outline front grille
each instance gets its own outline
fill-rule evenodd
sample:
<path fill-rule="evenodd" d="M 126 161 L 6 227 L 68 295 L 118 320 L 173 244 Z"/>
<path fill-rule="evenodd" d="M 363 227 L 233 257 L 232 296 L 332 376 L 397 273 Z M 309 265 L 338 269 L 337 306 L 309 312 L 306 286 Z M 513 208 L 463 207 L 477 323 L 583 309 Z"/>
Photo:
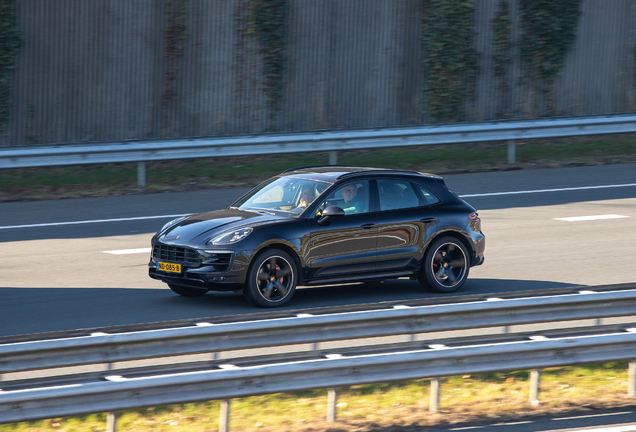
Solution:
<path fill-rule="evenodd" d="M 167 261 L 182 264 L 191 267 L 198 267 L 201 263 L 199 255 L 195 250 L 183 247 L 160 244 L 156 244 L 153 248 L 152 256 L 155 261 Z"/>

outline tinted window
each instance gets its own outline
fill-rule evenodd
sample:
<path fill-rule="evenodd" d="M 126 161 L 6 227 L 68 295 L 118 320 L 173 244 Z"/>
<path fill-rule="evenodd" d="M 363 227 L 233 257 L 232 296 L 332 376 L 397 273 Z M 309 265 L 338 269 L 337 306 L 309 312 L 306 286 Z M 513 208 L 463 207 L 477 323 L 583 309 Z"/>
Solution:
<path fill-rule="evenodd" d="M 406 180 L 390 179 L 382 179 L 378 181 L 378 190 L 379 194 L 380 210 L 384 211 L 417 207 L 421 205 L 417 196 L 410 183 Z"/>
<path fill-rule="evenodd" d="M 429 205 L 434 204 L 439 202 L 440 200 L 434 195 L 425 187 L 417 183 L 417 187 L 426 201 L 425 205 Z"/>
<path fill-rule="evenodd" d="M 368 181 L 358 181 L 349 183 L 337 189 L 326 198 L 321 204 L 318 211 L 321 211 L 328 206 L 333 205 L 340 207 L 345 211 L 345 215 L 352 214 L 364 213 L 369 211 L 369 185 Z"/>

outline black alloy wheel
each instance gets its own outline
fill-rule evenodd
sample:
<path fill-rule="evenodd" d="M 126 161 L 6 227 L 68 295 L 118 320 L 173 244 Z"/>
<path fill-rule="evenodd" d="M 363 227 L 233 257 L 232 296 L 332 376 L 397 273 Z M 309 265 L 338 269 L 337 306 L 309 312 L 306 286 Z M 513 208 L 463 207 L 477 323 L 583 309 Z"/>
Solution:
<path fill-rule="evenodd" d="M 419 278 L 420 283 L 425 287 L 437 292 L 444 293 L 449 293 L 458 290 L 464 283 L 468 276 L 469 270 L 468 251 L 461 241 L 453 237 L 442 237 L 434 242 L 427 250 L 421 272 Z"/>
<path fill-rule="evenodd" d="M 284 251 L 277 249 L 269 249 L 258 255 L 254 260 L 248 273 L 248 279 L 244 291 L 245 297 L 251 302 L 262 307 L 275 307 L 284 305 L 290 300 L 296 288 L 297 282 L 297 271 L 296 266 L 292 258 Z"/>
<path fill-rule="evenodd" d="M 183 296 L 192 297 L 197 297 L 202 296 L 206 294 L 208 290 L 203 288 L 195 288 L 169 283 L 168 285 L 171 290 L 176 293 Z"/>

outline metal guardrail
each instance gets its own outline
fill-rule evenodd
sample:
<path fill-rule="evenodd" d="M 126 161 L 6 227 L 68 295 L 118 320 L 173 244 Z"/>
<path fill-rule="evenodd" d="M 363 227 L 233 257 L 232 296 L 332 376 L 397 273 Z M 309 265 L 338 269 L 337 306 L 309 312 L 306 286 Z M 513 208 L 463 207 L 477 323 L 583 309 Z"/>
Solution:
<path fill-rule="evenodd" d="M 145 161 L 208 157 L 241 156 L 264 154 L 328 151 L 439 144 L 510 140 L 508 160 L 514 162 L 514 140 L 604 134 L 636 132 L 636 115 L 598 116 L 486 122 L 467 124 L 449 124 L 403 128 L 391 128 L 376 130 L 361 130 L 233 137 L 119 142 L 88 144 L 75 144 L 4 149 L 0 151 L 0 168 L 12 168 L 124 162 L 139 162 L 139 183 L 145 183 Z M 330 164 L 336 164 L 335 153 L 330 156 Z"/>
<path fill-rule="evenodd" d="M 570 320 L 633 315 L 636 310 L 636 290 L 580 294 L 508 300 L 496 299 L 490 301 L 419 307 L 400 307 L 392 309 L 265 320 L 214 325 L 210 324 L 193 327 L 113 334 L 98 333 L 92 336 L 17 343 L 0 345 L 0 373 L 37 369 L 132 360 L 199 353 L 286 345 L 394 335 L 546 322 L 557 320 Z"/>
<path fill-rule="evenodd" d="M 0 393 L 0 423 L 4 423 L 136 408 L 140 407 L 238 397 L 287 391 L 419 378 L 509 370 L 518 370 L 608 361 L 631 360 L 636 354 L 636 334 L 631 333 L 614 334 L 448 348 L 433 348 L 409 352 L 356 356 L 247 367 L 232 367 L 224 369 L 128 379 L 115 376 L 108 381 Z"/>
<path fill-rule="evenodd" d="M 102 381 L 106 375 L 119 375 L 132 378 L 201 371 L 215 369 L 228 364 L 241 367 L 269 364 L 302 362 L 338 356 L 344 357 L 416 351 L 443 344 L 448 347 L 454 347 L 515 342 L 537 339 L 554 339 L 620 333 L 631 327 L 636 327 L 636 317 L 632 316 L 625 320 L 618 319 L 619 323 L 601 324 L 600 320 L 591 319 L 554 323 L 555 328 L 539 328 L 535 325 L 508 327 L 499 326 L 469 331 L 460 331 L 425 333 L 410 337 L 397 337 L 347 340 L 338 343 L 308 344 L 278 347 L 273 349 L 232 350 L 188 356 L 181 356 L 129 362 L 101 363 L 87 366 L 58 368 L 19 372 L 4 374 L 0 383 L 0 388 L 5 391 L 19 390 Z"/>
<path fill-rule="evenodd" d="M 281 355 L 259 355 L 237 362 L 243 366 L 223 365 L 218 361 L 171 369 L 167 366 L 127 370 L 128 378 L 116 375 L 105 377 L 107 381 L 95 381 L 95 374 L 88 374 L 88 381 L 68 380 L 68 376 L 31 381 L 27 386 L 8 386 L 19 390 L 0 390 L 0 423 L 12 422 L 202 400 L 221 399 L 285 391 L 407 379 L 433 377 L 431 408 L 436 410 L 439 387 L 438 377 L 458 374 L 534 368 L 604 361 L 630 360 L 630 395 L 636 394 L 636 337 L 633 329 L 606 326 L 588 332 L 578 328 L 572 333 L 546 332 L 540 337 L 501 335 L 493 337 L 464 337 L 443 341 L 454 346 L 416 342 L 374 347 L 348 348 L 326 358 L 296 355 L 290 360 Z M 491 298 L 485 301 L 411 307 L 399 305 L 386 309 L 229 323 L 216 325 L 205 323 L 199 326 L 13 343 L 0 345 L 0 373 L 197 353 L 391 335 L 424 333 L 453 330 L 607 317 L 633 316 L 636 304 L 636 290 L 598 292 L 583 290 L 576 294 L 510 299 Z M 534 371 L 531 386 L 531 398 L 538 394 L 538 371 Z M 330 396 L 331 416 L 335 415 L 335 396 Z M 110 413 L 109 430 L 114 430 L 114 414 Z M 227 409 L 221 409 L 222 420 L 228 416 Z"/>

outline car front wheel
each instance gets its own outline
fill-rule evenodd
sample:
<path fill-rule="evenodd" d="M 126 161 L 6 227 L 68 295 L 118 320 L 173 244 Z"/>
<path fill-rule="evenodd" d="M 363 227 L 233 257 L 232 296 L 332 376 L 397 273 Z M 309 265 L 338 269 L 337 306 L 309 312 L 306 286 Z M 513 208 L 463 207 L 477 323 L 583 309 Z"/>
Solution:
<path fill-rule="evenodd" d="M 468 251 L 461 241 L 453 237 L 442 237 L 431 244 L 427 250 L 419 277 L 419 281 L 423 286 L 436 292 L 445 293 L 453 292 L 459 289 L 467 279 L 469 271 Z"/>
<path fill-rule="evenodd" d="M 249 271 L 244 292 L 245 297 L 251 302 L 262 307 L 277 307 L 286 304 L 292 297 L 298 281 L 297 269 L 293 259 L 284 251 L 277 249 L 270 249 L 261 253 L 254 259 Z"/>

